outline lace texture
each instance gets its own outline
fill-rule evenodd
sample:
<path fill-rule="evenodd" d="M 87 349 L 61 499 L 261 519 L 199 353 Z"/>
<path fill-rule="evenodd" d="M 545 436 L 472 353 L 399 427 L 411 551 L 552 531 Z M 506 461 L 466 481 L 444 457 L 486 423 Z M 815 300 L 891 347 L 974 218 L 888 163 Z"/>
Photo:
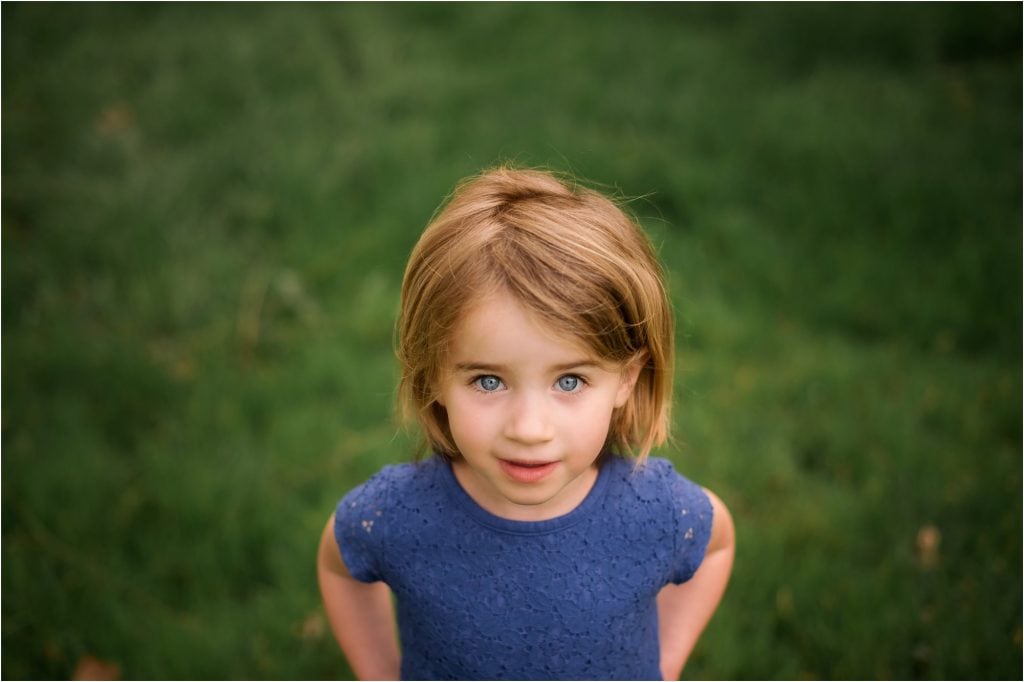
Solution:
<path fill-rule="evenodd" d="M 343 498 L 337 507 L 335 534 L 349 573 L 365 582 L 384 580 L 397 596 L 397 613 L 403 652 L 401 671 L 403 679 L 660 679 L 656 595 L 663 585 L 687 581 L 702 562 L 710 534 L 713 510 L 702 489 L 676 472 L 667 460 L 652 458 L 636 472 L 632 461 L 613 457 L 604 462 L 595 485 L 583 502 L 569 514 L 542 522 L 514 521 L 497 517 L 478 506 L 458 484 L 447 461 L 436 456 L 422 463 L 387 467 Z"/>

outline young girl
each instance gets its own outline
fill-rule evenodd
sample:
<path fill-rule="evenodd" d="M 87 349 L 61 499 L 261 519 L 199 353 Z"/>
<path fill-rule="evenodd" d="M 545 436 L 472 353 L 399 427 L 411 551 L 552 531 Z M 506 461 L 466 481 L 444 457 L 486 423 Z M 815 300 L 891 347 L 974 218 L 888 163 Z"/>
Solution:
<path fill-rule="evenodd" d="M 403 281 L 396 347 L 401 366 L 400 401 L 423 429 L 431 456 L 415 463 L 387 467 L 343 498 L 324 530 L 317 559 L 320 587 L 332 628 L 355 673 L 362 679 L 675 679 L 724 592 L 733 559 L 733 528 L 729 513 L 716 496 L 676 473 L 668 461 L 647 456 L 667 438 L 673 366 L 673 320 L 655 255 L 644 233 L 615 204 L 593 191 L 565 184 L 547 173 L 499 168 L 464 182 L 430 224 L 413 251 Z"/>

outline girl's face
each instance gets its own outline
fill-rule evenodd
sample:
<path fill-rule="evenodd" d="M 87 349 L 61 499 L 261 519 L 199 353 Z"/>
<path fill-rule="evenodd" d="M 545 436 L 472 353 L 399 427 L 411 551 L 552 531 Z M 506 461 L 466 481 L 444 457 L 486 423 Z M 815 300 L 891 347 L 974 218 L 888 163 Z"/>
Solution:
<path fill-rule="evenodd" d="M 441 384 L 440 401 L 447 411 L 451 434 L 462 457 L 453 462 L 454 473 L 465 491 L 483 508 L 499 516 L 519 520 L 544 520 L 568 513 L 585 498 L 597 477 L 596 461 L 604 445 L 613 411 L 628 401 L 642 363 L 637 362 L 627 367 L 610 367 L 600 362 L 578 341 L 559 336 L 537 322 L 513 297 L 501 292 L 470 308 L 456 327 Z"/>

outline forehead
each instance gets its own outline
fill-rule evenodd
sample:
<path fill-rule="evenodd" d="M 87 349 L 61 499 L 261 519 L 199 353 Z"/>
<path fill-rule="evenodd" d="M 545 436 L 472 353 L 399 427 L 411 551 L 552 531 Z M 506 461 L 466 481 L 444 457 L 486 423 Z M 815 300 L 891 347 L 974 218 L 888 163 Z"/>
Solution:
<path fill-rule="evenodd" d="M 499 291 L 470 306 L 464 311 L 454 329 L 449 345 L 448 366 L 469 363 L 510 364 L 528 363 L 557 365 L 580 361 L 597 362 L 596 354 L 582 339 L 556 327 L 528 309 L 507 292 Z"/>

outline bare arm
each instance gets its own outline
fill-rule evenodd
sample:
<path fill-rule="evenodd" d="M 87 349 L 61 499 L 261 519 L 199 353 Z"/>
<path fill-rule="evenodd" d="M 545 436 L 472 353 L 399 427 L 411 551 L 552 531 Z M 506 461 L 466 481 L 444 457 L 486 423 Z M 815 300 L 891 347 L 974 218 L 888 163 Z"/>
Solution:
<path fill-rule="evenodd" d="M 334 535 L 334 516 L 332 515 L 322 533 L 318 554 L 318 579 L 328 618 L 334 634 L 357 677 L 362 680 L 398 680 L 400 657 L 390 590 L 384 582 L 366 583 L 358 581 L 349 574 L 339 551 Z"/>
<path fill-rule="evenodd" d="M 684 665 L 699 637 L 719 604 L 729 578 L 733 560 L 735 543 L 733 522 L 728 510 L 718 497 L 705 489 L 713 508 L 713 521 L 710 539 L 703 562 L 691 579 L 679 585 L 669 584 L 662 589 L 657 598 L 661 652 L 661 669 L 664 680 L 678 680 Z"/>

